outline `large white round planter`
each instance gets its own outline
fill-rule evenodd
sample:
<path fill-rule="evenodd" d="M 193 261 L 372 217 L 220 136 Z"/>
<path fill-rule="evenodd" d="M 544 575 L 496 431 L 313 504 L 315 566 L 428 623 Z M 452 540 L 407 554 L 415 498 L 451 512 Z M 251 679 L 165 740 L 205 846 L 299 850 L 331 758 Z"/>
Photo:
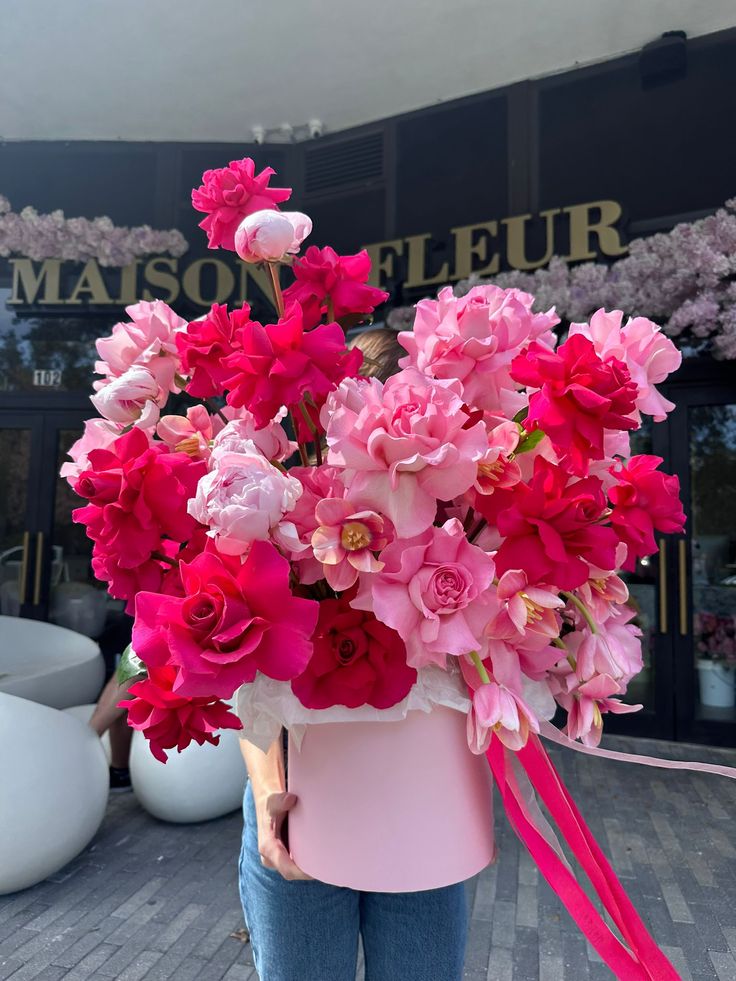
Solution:
<path fill-rule="evenodd" d="M 96 707 L 96 704 L 75 705 L 64 709 L 65 712 L 88 724 Z M 101 743 L 107 760 L 109 765 L 111 757 L 111 749 L 109 733 L 107 730 L 100 738 Z"/>
<path fill-rule="evenodd" d="M 736 693 L 734 669 L 720 662 L 701 658 L 697 663 L 699 676 L 701 704 L 708 707 L 731 708 L 736 704 Z"/>
<path fill-rule="evenodd" d="M 13 617 L 0 616 L 0 691 L 59 709 L 96 701 L 104 681 L 104 662 L 98 645 L 86 636 L 50 623 Z"/>
<path fill-rule="evenodd" d="M 154 758 L 144 737 L 138 730 L 134 733 L 129 764 L 133 789 L 139 802 L 150 814 L 162 820 L 177 823 L 190 823 L 210 820 L 241 808 L 246 776 L 245 765 L 240 751 L 238 733 L 232 730 L 226 730 L 221 733 L 219 746 L 190 744 L 181 754 L 173 750 L 168 752 L 168 761 L 164 764 Z"/>
<path fill-rule="evenodd" d="M 95 834 L 104 817 L 108 796 L 108 766 L 99 737 L 83 722 L 69 714 L 23 699 L 0 692 L 0 894 L 10 893 L 33 885 L 59 870 L 83 850 Z"/>

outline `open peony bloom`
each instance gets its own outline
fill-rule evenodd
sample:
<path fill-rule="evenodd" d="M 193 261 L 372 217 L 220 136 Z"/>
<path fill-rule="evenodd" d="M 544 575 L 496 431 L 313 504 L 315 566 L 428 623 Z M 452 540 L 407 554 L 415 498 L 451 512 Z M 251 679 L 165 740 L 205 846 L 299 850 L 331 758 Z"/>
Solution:
<path fill-rule="evenodd" d="M 189 512 L 202 524 L 208 526 L 208 535 L 214 539 L 219 552 L 230 555 L 242 555 L 248 552 L 251 542 L 267 540 L 273 535 L 277 541 L 280 535 L 294 547 L 298 542 L 294 526 L 282 522 L 286 514 L 293 508 L 302 492 L 300 483 L 271 464 L 259 451 L 253 442 L 246 440 L 238 453 L 218 449 L 211 458 L 212 469 L 199 482 L 195 496 L 189 503 Z"/>
<path fill-rule="evenodd" d="M 489 746 L 493 735 L 497 736 L 504 745 L 515 752 L 526 744 L 530 732 L 539 733 L 539 724 L 533 712 L 521 697 L 509 688 L 492 681 L 481 685 L 473 692 L 472 703 L 467 722 L 468 741 L 472 752 L 478 755 L 485 753 Z"/>
<path fill-rule="evenodd" d="M 172 687 L 176 677 L 176 670 L 171 667 L 150 668 L 149 677 L 130 685 L 129 692 L 134 698 L 121 701 L 119 707 L 127 709 L 129 726 L 143 733 L 155 758 L 163 763 L 167 762 L 166 750 L 175 749 L 180 752 L 192 742 L 202 745 L 206 742 L 215 745 L 219 743 L 218 730 L 225 729 L 239 730 L 243 727 L 238 717 L 229 711 L 228 705 L 219 699 L 210 697 L 186 698 L 174 693 Z"/>
<path fill-rule="evenodd" d="M 439 500 L 449 501 L 472 487 L 477 477 L 477 465 L 487 450 L 486 430 L 481 420 L 471 425 L 463 406 L 459 383 L 450 381 L 437 382 L 412 369 L 405 369 L 383 384 L 375 378 L 361 381 L 347 380 L 329 397 L 322 415 L 329 449 L 328 462 L 345 468 L 348 497 L 389 517 L 400 537 L 418 535 L 433 524 Z"/>
<path fill-rule="evenodd" d="M 447 654 L 459 656 L 485 647 L 484 630 L 490 615 L 488 591 L 494 576 L 493 560 L 478 547 L 468 542 L 460 522 L 453 517 L 440 528 L 431 527 L 415 538 L 396 540 L 381 552 L 382 572 L 364 578 L 353 606 L 362 609 L 372 609 L 380 620 L 397 630 L 406 644 L 409 664 L 418 668 L 430 662 L 445 666 Z"/>
<path fill-rule="evenodd" d="M 610 312 L 600 309 L 592 316 L 589 324 L 571 323 L 569 335 L 581 334 L 592 341 L 598 355 L 602 358 L 614 357 L 626 364 L 632 379 L 638 387 L 636 406 L 638 412 L 650 415 L 657 421 L 663 421 L 675 405 L 660 394 L 655 386 L 661 383 L 681 365 L 682 355 L 656 324 L 644 317 L 630 318 L 622 328 L 623 313 L 618 310 Z"/>
<path fill-rule="evenodd" d="M 249 263 L 255 263 L 265 261 L 275 262 L 288 255 L 294 255 L 298 252 L 302 242 L 312 232 L 312 222 L 308 216 L 299 212 L 285 212 L 273 210 L 264 210 L 249 214 L 238 227 L 234 237 L 235 251 L 242 260 Z"/>
<path fill-rule="evenodd" d="M 304 670 L 312 651 L 310 638 L 317 622 L 319 606 L 315 601 L 294 597 L 289 586 L 290 565 L 269 542 L 255 542 L 244 563 L 239 558 L 205 551 L 188 563 L 179 563 L 184 596 L 165 596 L 159 593 L 141 592 L 136 598 L 136 617 L 133 632 L 133 648 L 148 668 L 172 665 L 179 671 L 172 690 L 186 697 L 213 696 L 227 698 L 242 684 L 252 681 L 258 671 L 278 680 L 289 681 Z"/>
<path fill-rule="evenodd" d="M 335 705 L 343 705 L 352 708 L 367 704 L 379 708 L 388 708 L 405 698 L 417 678 L 416 671 L 407 665 L 405 647 L 399 635 L 377 619 L 372 613 L 355 610 L 348 604 L 353 595 L 347 594 L 335 600 L 327 599 L 320 604 L 320 615 L 313 639 L 314 651 L 305 672 L 292 681 L 292 690 L 307 708 L 322 709 Z"/>
<path fill-rule="evenodd" d="M 160 414 L 160 409 L 166 404 L 175 369 L 174 364 L 167 360 L 159 359 L 156 365 L 135 365 L 129 368 L 121 375 L 113 379 L 90 398 L 97 411 L 108 421 L 126 426 L 134 425 L 144 429 L 152 428 L 157 424 Z"/>
<path fill-rule="evenodd" d="M 96 341 L 96 348 L 101 360 L 95 363 L 95 371 L 110 378 L 118 378 L 134 365 L 146 365 L 164 358 L 172 362 L 171 379 L 178 369 L 179 359 L 176 340 L 178 335 L 186 328 L 186 321 L 179 317 L 167 304 L 160 300 L 140 302 L 125 309 L 131 321 L 118 323 L 113 327 L 111 336 L 100 338 Z M 94 386 L 99 389 L 104 383 L 98 381 Z"/>
<path fill-rule="evenodd" d="M 237 228 L 247 215 L 265 209 L 276 209 L 278 204 L 288 199 L 292 193 L 290 188 L 269 188 L 269 180 L 276 172 L 268 166 L 256 175 L 254 161 L 247 157 L 240 160 L 231 162 L 227 167 L 208 170 L 203 174 L 201 187 L 192 190 L 192 203 L 195 209 L 208 215 L 200 224 L 207 234 L 209 248 L 221 247 L 232 251 L 235 247 L 234 238 Z"/>
<path fill-rule="evenodd" d="M 319 524 L 312 536 L 311 542 L 315 557 L 323 565 L 325 578 L 334 590 L 341 591 L 349 588 L 356 582 L 359 572 L 377 572 L 383 568 L 383 563 L 376 559 L 372 552 L 381 550 L 387 543 L 383 518 L 374 511 L 355 509 L 355 505 L 344 499 L 329 498 L 318 501 L 314 515 Z"/>

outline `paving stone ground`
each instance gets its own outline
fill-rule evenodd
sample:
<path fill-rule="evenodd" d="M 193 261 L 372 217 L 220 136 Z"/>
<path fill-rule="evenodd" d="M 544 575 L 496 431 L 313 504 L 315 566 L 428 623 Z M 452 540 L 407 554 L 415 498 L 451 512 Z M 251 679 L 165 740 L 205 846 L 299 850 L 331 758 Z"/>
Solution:
<path fill-rule="evenodd" d="M 90 847 L 59 874 L 31 889 L 0 898 L 0 979 L 52 981 L 114 981 L 257 981 L 249 945 L 230 935 L 243 926 L 237 891 L 236 866 L 241 828 L 239 813 L 204 824 L 179 826 L 160 823 L 144 813 L 131 794 L 112 797 L 105 821 Z M 568 751 L 554 751 L 555 760 L 585 816 L 654 935 L 686 981 L 736 981 L 736 782 L 722 778 L 667 771 L 587 758 Z M 519 846 L 503 815 L 496 815 L 500 860 L 467 885 L 472 915 L 464 976 L 467 981 L 600 981 L 613 976 L 586 945 L 558 901 Z M 607 745 L 629 751 L 736 764 L 735 752 L 611 738 Z"/>

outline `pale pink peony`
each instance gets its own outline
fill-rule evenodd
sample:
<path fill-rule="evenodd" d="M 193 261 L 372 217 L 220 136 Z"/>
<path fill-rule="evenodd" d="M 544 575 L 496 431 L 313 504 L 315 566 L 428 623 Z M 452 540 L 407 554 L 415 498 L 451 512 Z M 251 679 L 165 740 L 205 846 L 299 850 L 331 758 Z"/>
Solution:
<path fill-rule="evenodd" d="M 531 340 L 537 340 L 549 347 L 554 347 L 553 327 L 560 322 L 553 310 L 538 314 L 532 313 L 533 296 L 515 289 L 507 290 L 491 285 L 473 287 L 463 298 L 456 298 L 450 286 L 439 291 L 437 300 L 427 299 L 418 302 L 413 331 L 401 332 L 398 338 L 409 354 L 399 363 L 403 367 L 414 366 L 420 371 L 438 379 L 458 379 L 462 382 L 465 401 L 474 407 L 497 410 L 501 407 L 503 390 L 519 387 L 510 379 L 509 367 L 512 360 Z"/>
<path fill-rule="evenodd" d="M 294 255 L 298 252 L 302 242 L 312 232 L 312 222 L 308 216 L 299 212 L 284 212 L 273 210 L 263 210 L 247 215 L 238 227 L 234 237 L 235 251 L 242 260 L 249 263 L 255 263 L 265 261 L 278 261 L 287 255 Z"/>
<path fill-rule="evenodd" d="M 92 450 L 109 448 L 116 439 L 121 435 L 122 429 L 114 424 L 101 419 L 96 418 L 85 421 L 83 435 L 73 444 L 68 453 L 73 462 L 64 462 L 60 469 L 60 475 L 73 485 L 81 473 L 90 468 L 88 457 Z"/>
<path fill-rule="evenodd" d="M 468 742 L 472 752 L 478 755 L 485 753 L 489 746 L 493 735 L 497 736 L 504 745 L 514 751 L 520 750 L 526 743 L 531 732 L 539 733 L 539 724 L 533 712 L 520 695 L 505 686 L 492 681 L 481 685 L 473 692 L 472 704 L 467 721 Z"/>
<path fill-rule="evenodd" d="M 592 316 L 589 324 L 573 323 L 570 327 L 570 336 L 580 333 L 593 342 L 597 354 L 604 360 L 613 357 L 626 364 L 632 379 L 640 390 L 635 404 L 638 412 L 650 415 L 657 421 L 663 421 L 675 405 L 661 395 L 655 386 L 665 381 L 681 364 L 682 356 L 670 339 L 666 337 L 655 323 L 643 317 L 630 318 L 622 327 L 623 312 L 619 310 L 607 312 L 601 308 Z"/>
<path fill-rule="evenodd" d="M 133 425 L 146 429 L 154 427 L 158 422 L 161 408 L 166 404 L 175 369 L 174 363 L 166 359 L 157 359 L 157 364 L 133 365 L 118 377 L 114 378 L 90 398 L 97 411 L 107 420 L 126 426 Z"/>
<path fill-rule="evenodd" d="M 388 540 L 383 517 L 373 511 L 356 509 L 355 505 L 343 498 L 326 498 L 316 504 L 315 517 L 319 524 L 312 536 L 311 542 L 315 557 L 323 566 L 325 579 L 334 590 L 341 591 L 348 589 L 357 581 L 359 572 L 371 573 L 381 571 L 384 562 L 377 560 L 373 553 L 384 548 Z"/>
<path fill-rule="evenodd" d="M 189 501 L 188 511 L 197 521 L 208 527 L 207 535 L 214 539 L 219 552 L 229 555 L 245 555 L 253 542 L 271 540 L 282 547 L 295 548 L 299 545 L 294 526 L 283 519 L 293 508 L 302 493 L 300 482 L 277 469 L 262 455 L 254 444 L 246 442 L 240 452 L 224 452 L 212 455 L 211 462 L 212 470 L 199 480 L 195 497 Z"/>
<path fill-rule="evenodd" d="M 485 427 L 480 421 L 473 424 L 464 410 L 459 382 L 435 381 L 412 369 L 405 369 L 383 384 L 376 379 L 346 379 L 328 398 L 321 415 L 329 448 L 328 463 L 344 468 L 349 498 L 390 518 L 399 536 L 406 537 L 416 535 L 433 525 L 438 500 L 449 501 L 468 490 L 476 480 L 478 463 L 488 449 Z"/>
<path fill-rule="evenodd" d="M 282 461 L 289 457 L 296 448 L 296 444 L 289 440 L 279 420 L 285 415 L 285 411 L 262 428 L 257 428 L 253 415 L 245 408 L 235 409 L 227 405 L 223 411 L 230 420 L 216 435 L 213 445 L 213 451 L 217 453 L 226 452 L 240 452 L 245 442 L 251 441 L 268 460 Z"/>
<path fill-rule="evenodd" d="M 445 667 L 447 654 L 458 656 L 485 649 L 487 642 L 484 631 L 490 615 L 488 590 L 494 577 L 494 562 L 484 551 L 468 542 L 460 522 L 453 517 L 440 528 L 431 527 L 418 536 L 394 541 L 379 555 L 385 567 L 377 574 L 362 577 L 359 592 L 352 604 L 356 609 L 372 609 L 379 620 L 394 628 L 406 643 L 408 664 L 417 668 L 431 662 Z"/>
<path fill-rule="evenodd" d="M 171 373 L 172 383 L 180 362 L 177 351 L 176 334 L 186 329 L 187 322 L 178 316 L 167 304 L 160 300 L 143 301 L 125 308 L 131 322 L 120 322 L 113 327 L 111 336 L 97 339 L 96 346 L 101 360 L 95 363 L 95 371 L 110 378 L 119 377 L 133 365 L 146 365 L 161 358 L 171 361 L 174 369 Z M 106 382 L 97 380 L 94 388 L 101 388 Z M 172 386 L 172 391 L 177 391 L 176 386 Z"/>

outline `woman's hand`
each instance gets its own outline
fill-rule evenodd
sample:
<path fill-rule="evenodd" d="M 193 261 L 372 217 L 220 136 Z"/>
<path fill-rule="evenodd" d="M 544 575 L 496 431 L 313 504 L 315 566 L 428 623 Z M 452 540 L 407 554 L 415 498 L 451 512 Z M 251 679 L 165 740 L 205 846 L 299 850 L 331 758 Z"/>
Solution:
<path fill-rule="evenodd" d="M 254 787 L 254 792 L 258 829 L 258 846 L 263 866 L 278 872 L 287 880 L 307 880 L 312 879 L 298 867 L 291 858 L 282 838 L 283 824 L 289 811 L 298 800 L 294 794 L 283 791 L 256 795 Z"/>

